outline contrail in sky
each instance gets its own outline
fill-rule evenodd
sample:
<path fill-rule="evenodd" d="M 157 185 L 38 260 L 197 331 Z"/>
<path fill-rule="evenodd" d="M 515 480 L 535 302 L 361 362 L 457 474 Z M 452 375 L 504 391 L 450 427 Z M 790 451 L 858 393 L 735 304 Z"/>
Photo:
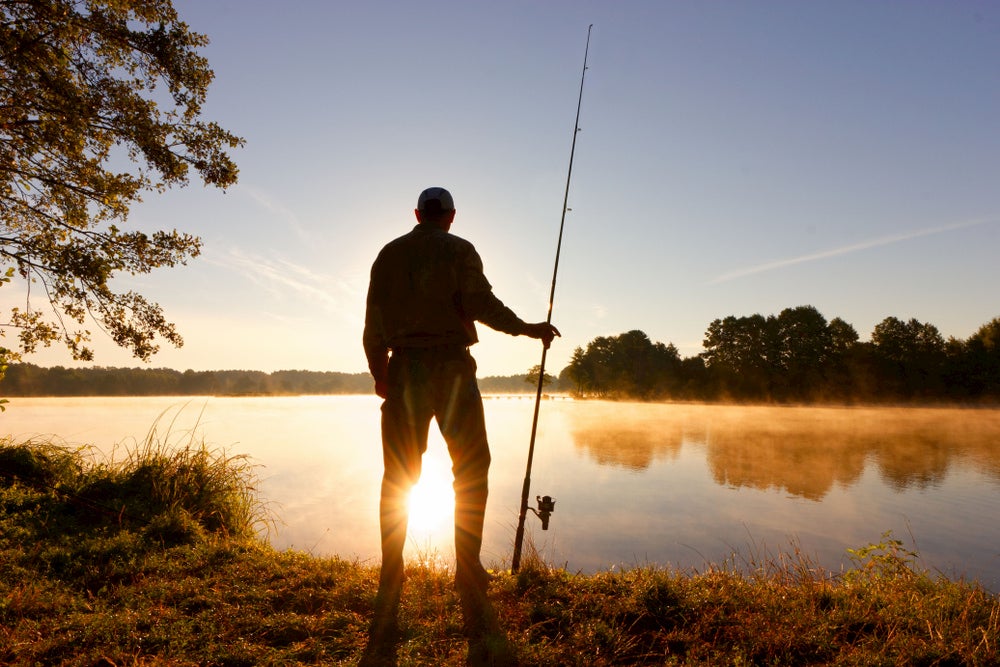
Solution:
<path fill-rule="evenodd" d="M 325 306 L 329 310 L 337 311 L 343 308 L 344 300 L 351 301 L 358 299 L 358 288 L 352 284 L 350 280 L 334 276 L 316 273 L 308 267 L 281 257 L 265 257 L 246 253 L 238 248 L 234 248 L 223 254 L 214 254 L 205 258 L 211 263 L 240 273 L 263 289 L 277 295 L 286 297 L 297 295 L 308 301 Z"/>
<path fill-rule="evenodd" d="M 709 286 L 729 281 L 734 279 L 808 262 L 842 255 L 930 235 L 942 233 L 975 226 L 995 221 L 995 219 L 978 219 L 954 223 L 938 227 L 896 234 L 878 238 L 838 248 L 809 254 L 797 257 L 769 262 L 755 266 L 723 274 L 710 281 Z"/>
<path fill-rule="evenodd" d="M 301 239 L 309 241 L 311 237 L 301 223 L 296 213 L 270 197 L 263 192 L 251 186 L 244 186 L 240 187 L 240 191 L 246 194 L 256 203 L 268 211 L 280 217 L 288 226 L 292 228 Z"/>

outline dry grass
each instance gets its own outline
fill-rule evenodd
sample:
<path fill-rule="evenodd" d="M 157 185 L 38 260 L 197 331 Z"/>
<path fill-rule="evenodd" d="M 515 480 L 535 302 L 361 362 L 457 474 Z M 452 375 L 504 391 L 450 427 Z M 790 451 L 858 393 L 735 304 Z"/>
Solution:
<path fill-rule="evenodd" d="M 49 443 L 0 443 L 0 615 L 0 663 L 18 665 L 168 665 L 355 664 L 364 649 L 377 581 L 377 568 L 337 559 L 274 550 L 253 536 L 261 513 L 247 461 L 191 443 L 140 443 L 119 461 L 99 462 Z M 997 597 L 974 583 L 950 581 L 918 569 L 918 556 L 888 534 L 882 542 L 853 550 L 857 568 L 838 576 L 819 570 L 801 553 L 754 554 L 696 573 L 649 567 L 581 576 L 545 564 L 529 547 L 518 574 L 499 573 L 489 592 L 502 624 L 525 665 L 991 665 L 1000 663 L 1000 604 Z M 465 665 L 467 647 L 451 573 L 426 561 L 409 568 L 401 612 L 402 638 L 397 655 L 399 665 Z"/>

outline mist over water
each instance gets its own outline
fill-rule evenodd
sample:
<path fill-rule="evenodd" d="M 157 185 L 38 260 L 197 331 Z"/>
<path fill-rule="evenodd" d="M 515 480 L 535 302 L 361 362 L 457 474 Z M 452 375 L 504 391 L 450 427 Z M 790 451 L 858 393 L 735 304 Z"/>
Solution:
<path fill-rule="evenodd" d="M 582 572 L 655 564 L 701 570 L 713 563 L 753 564 L 797 549 L 818 565 L 835 571 L 852 565 L 845 550 L 879 542 L 887 530 L 921 555 L 920 565 L 952 577 L 967 576 L 1000 591 L 1000 527 L 993 516 L 1000 496 L 1000 410 L 960 409 L 746 407 L 551 400 L 541 406 L 530 496 L 551 495 L 557 502 L 548 532 L 529 514 L 529 541 L 548 562 Z M 155 422 L 160 433 L 198 431 L 209 446 L 249 455 L 259 465 L 260 491 L 279 520 L 268 537 L 275 546 L 377 563 L 378 545 L 377 508 L 381 466 L 378 399 L 370 396 L 325 397 L 243 398 L 17 399 L 0 418 L 0 431 L 20 437 L 55 432 L 72 444 L 92 444 L 106 454 L 131 437 L 141 439 Z M 491 397 L 485 402 L 493 459 L 483 558 L 488 565 L 509 566 L 530 432 L 533 398 Z M 409 555 L 450 564 L 453 558 L 449 458 L 434 424 L 424 465 L 424 491 L 410 528 Z"/>

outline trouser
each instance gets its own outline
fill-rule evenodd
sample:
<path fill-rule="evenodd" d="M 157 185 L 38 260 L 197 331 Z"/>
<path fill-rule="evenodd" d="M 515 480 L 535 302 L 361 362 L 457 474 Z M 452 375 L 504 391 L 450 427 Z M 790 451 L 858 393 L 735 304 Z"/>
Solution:
<path fill-rule="evenodd" d="M 488 444 L 481 396 L 477 385 L 475 361 L 465 347 L 438 347 L 394 350 L 389 362 L 388 377 L 388 395 L 382 406 L 382 429 L 384 472 L 381 489 L 380 520 L 382 555 L 381 588 L 402 585 L 403 558 L 408 516 L 406 503 L 409 492 L 420 476 L 422 456 L 426 450 L 430 420 L 436 418 L 450 455 L 454 479 L 455 507 L 455 545 L 458 577 L 481 568 L 480 561 L 485 508 L 488 494 L 488 471 L 491 459 Z"/>

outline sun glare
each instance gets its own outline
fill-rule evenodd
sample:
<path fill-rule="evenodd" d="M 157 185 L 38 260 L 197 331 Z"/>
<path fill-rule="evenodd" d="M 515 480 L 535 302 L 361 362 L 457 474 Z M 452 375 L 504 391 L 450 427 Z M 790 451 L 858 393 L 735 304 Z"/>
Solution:
<path fill-rule="evenodd" d="M 408 500 L 409 516 L 409 531 L 412 537 L 428 536 L 430 534 L 451 529 L 454 515 L 454 496 L 450 469 L 442 469 L 437 466 L 428 466 L 426 462 L 419 481 L 412 489 Z"/>

